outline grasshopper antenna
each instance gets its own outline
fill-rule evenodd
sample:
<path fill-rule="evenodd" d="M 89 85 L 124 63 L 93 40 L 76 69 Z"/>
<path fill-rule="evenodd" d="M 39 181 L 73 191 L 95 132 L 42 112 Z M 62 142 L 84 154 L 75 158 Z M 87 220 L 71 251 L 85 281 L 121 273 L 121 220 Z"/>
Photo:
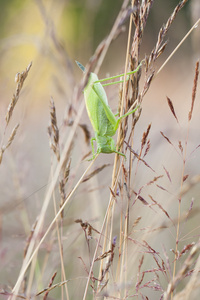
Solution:
<path fill-rule="evenodd" d="M 75 61 L 79 68 L 84 72 L 85 72 L 85 68 L 80 62 L 76 61 Z"/>

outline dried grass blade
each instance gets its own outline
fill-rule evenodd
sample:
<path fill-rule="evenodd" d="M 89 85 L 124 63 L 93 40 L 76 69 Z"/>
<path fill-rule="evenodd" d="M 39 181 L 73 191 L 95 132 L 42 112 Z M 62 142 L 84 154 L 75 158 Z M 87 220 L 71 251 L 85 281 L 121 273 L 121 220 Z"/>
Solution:
<path fill-rule="evenodd" d="M 85 142 L 88 144 L 89 144 L 91 136 L 90 132 L 87 125 L 85 124 L 79 124 L 79 127 L 83 130 L 85 138 Z"/>
<path fill-rule="evenodd" d="M 116 201 L 116 195 L 113 190 L 114 189 L 109 188 L 110 191 L 115 201 Z"/>
<path fill-rule="evenodd" d="M 148 136 L 151 128 L 151 124 L 149 124 L 147 128 L 146 132 L 143 133 L 142 142 L 141 148 L 143 148 L 146 143 L 147 139 Z"/>
<path fill-rule="evenodd" d="M 192 100 L 191 107 L 190 111 L 188 115 L 188 119 L 189 121 L 191 120 L 194 106 L 194 104 L 196 96 L 197 85 L 199 73 L 199 61 L 197 61 L 195 70 L 195 74 L 193 86 L 192 93 Z"/>
<path fill-rule="evenodd" d="M 142 196 L 138 195 L 137 197 L 144 205 L 149 206 L 149 204 Z"/>
<path fill-rule="evenodd" d="M 135 155 L 137 159 L 144 163 L 144 164 L 154 172 L 156 171 L 152 169 L 150 165 L 147 164 L 145 160 L 140 157 L 128 144 L 126 141 L 124 141 L 131 152 Z"/>
<path fill-rule="evenodd" d="M 177 121 L 178 124 L 179 122 L 175 112 L 173 104 L 170 98 L 168 97 L 166 97 L 168 102 L 169 107 L 173 115 Z"/>
<path fill-rule="evenodd" d="M 35 295 L 37 296 L 41 295 L 43 293 L 48 291 L 49 292 L 54 289 L 58 287 L 60 287 L 69 282 L 71 280 L 66 280 L 55 284 L 50 287 L 44 289 Z"/>
<path fill-rule="evenodd" d="M 4 150 L 5 152 L 5 147 L 1 147 L 0 152 L 0 164 L 1 164 L 3 156 Z"/>
<path fill-rule="evenodd" d="M 162 131 L 160 131 L 161 134 L 168 142 L 170 144 L 173 146 L 172 142 L 171 142 L 167 136 L 166 137 Z"/>
<path fill-rule="evenodd" d="M 170 182 L 172 182 L 171 177 L 168 170 L 163 166 L 163 168 Z"/>
<path fill-rule="evenodd" d="M 92 172 L 86 177 L 84 178 L 82 182 L 86 182 L 87 181 L 95 175 L 102 171 L 104 168 L 110 166 L 110 164 L 105 164 L 100 167 L 96 169 Z"/>
<path fill-rule="evenodd" d="M 134 222 L 132 226 L 132 228 L 136 227 L 139 223 L 142 218 L 140 215 L 138 218 L 137 216 L 137 218 Z"/>
<path fill-rule="evenodd" d="M 191 201 L 189 209 L 186 215 L 186 220 L 187 222 L 188 218 L 190 215 L 192 211 L 194 203 L 194 198 L 192 198 Z"/>
<path fill-rule="evenodd" d="M 53 283 L 54 280 L 57 274 L 57 272 L 55 272 L 51 278 L 50 282 L 49 283 L 48 288 L 52 287 Z M 48 289 L 45 293 L 44 298 L 43 296 L 43 300 L 46 300 L 48 296 L 49 292 L 49 291 Z"/>
<path fill-rule="evenodd" d="M 178 144 L 178 146 L 180 150 L 182 155 L 183 155 L 183 147 L 181 141 L 179 141 Z"/>
<path fill-rule="evenodd" d="M 185 182 L 189 176 L 188 174 L 186 175 L 184 175 L 183 178 L 183 182 Z"/>
<path fill-rule="evenodd" d="M 144 272 L 142 272 L 142 275 L 140 280 L 141 268 L 142 267 L 144 260 L 144 255 L 142 255 L 141 259 L 139 261 L 138 271 L 137 275 L 136 290 L 138 292 L 140 286 L 144 278 Z"/>
<path fill-rule="evenodd" d="M 147 155 L 150 149 L 151 145 L 150 140 L 149 141 L 148 139 L 147 144 L 144 155 L 142 156 L 145 157 Z"/>
<path fill-rule="evenodd" d="M 162 204 L 160 204 L 155 200 L 153 198 L 150 194 L 149 196 L 153 203 L 157 205 L 163 212 L 167 217 L 167 219 L 168 217 L 173 224 L 174 224 L 173 220 L 171 218 L 168 213 L 161 205 Z"/>

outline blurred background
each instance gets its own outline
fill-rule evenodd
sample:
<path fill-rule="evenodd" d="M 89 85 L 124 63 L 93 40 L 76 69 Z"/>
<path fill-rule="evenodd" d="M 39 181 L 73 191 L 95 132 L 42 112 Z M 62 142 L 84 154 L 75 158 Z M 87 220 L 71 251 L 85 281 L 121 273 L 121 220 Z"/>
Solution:
<path fill-rule="evenodd" d="M 16 72 L 23 72 L 31 61 L 32 66 L 21 93 L 20 97 L 5 135 L 4 140 L 8 139 L 14 126 L 20 123 L 17 135 L 9 149 L 5 152 L 0 169 L 0 283 L 13 286 L 17 277 L 22 262 L 25 240 L 35 219 L 39 213 L 45 191 L 48 186 L 51 162 L 51 154 L 47 132 L 50 118 L 49 113 L 49 100 L 53 97 L 56 107 L 59 126 L 63 125 L 63 119 L 71 103 L 75 85 L 80 82 L 82 75 L 75 63 L 75 59 L 79 61 L 85 66 L 98 45 L 109 33 L 122 4 L 121 0 L 110 1 L 106 0 L 43 0 L 28 0 L 24 1 L 16 0 L 0 1 L 0 139 L 3 139 L 5 127 L 5 116 L 9 104 L 16 87 L 15 78 Z M 140 140 L 149 123 L 152 123 L 151 139 L 152 143 L 150 163 L 159 172 L 167 161 L 172 174 L 180 167 L 173 162 L 174 150 L 165 143 L 159 132 L 163 130 L 170 139 L 176 141 L 185 137 L 185 129 L 188 125 L 187 118 L 191 103 L 191 95 L 194 75 L 195 63 L 200 53 L 200 32 L 198 26 L 175 54 L 153 83 L 151 88 L 143 103 L 143 114 L 139 124 L 136 140 Z M 200 1 L 190 0 L 178 15 L 168 33 L 169 42 L 165 52 L 160 58 L 156 67 L 159 68 L 165 60 L 200 16 Z M 152 50 L 155 45 L 160 27 L 165 23 L 179 1 L 173 0 L 155 0 L 147 23 L 141 51 L 141 59 Z M 99 74 L 100 78 L 122 73 L 125 59 L 128 25 L 127 21 L 124 32 L 112 43 L 106 56 Z M 199 101 L 195 105 L 194 119 L 190 127 L 191 132 L 189 148 L 189 153 L 199 144 L 199 132 L 195 130 L 199 127 Z M 80 150 L 82 155 L 91 149 L 85 142 L 83 133 L 80 128 L 78 140 L 75 147 L 73 157 L 78 157 Z M 170 97 L 177 111 L 180 124 L 176 123 L 167 106 L 166 96 Z M 114 87 L 109 89 L 111 107 L 116 111 L 118 88 Z M 190 174 L 197 174 L 199 169 L 196 155 L 191 158 L 188 170 Z M 71 207 L 67 213 L 72 219 L 80 217 L 89 218 L 91 212 L 87 210 L 82 214 L 76 214 Z M 104 187 L 112 174 L 104 172 L 104 177 L 98 184 Z M 86 123 L 92 131 L 86 112 L 84 112 L 81 123 Z M 99 159 L 112 164 L 113 155 Z M 76 171 L 76 161 L 72 160 L 72 170 Z M 85 167 L 84 163 L 79 170 L 80 174 Z M 54 216 L 50 209 L 49 217 Z M 175 182 L 179 182 L 179 178 L 174 178 Z M 81 204 L 85 210 L 86 204 Z M 74 205 L 81 203 L 77 200 Z M 110 191 L 106 190 L 107 196 Z M 199 89 L 197 97 L 199 100 Z"/>

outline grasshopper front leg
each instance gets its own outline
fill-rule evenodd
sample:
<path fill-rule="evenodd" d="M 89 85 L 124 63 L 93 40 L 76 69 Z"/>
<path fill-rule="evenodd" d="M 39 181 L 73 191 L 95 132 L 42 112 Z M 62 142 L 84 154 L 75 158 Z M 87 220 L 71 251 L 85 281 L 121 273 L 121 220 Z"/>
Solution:
<path fill-rule="evenodd" d="M 137 107 L 129 112 L 128 112 L 120 117 L 116 120 L 115 130 L 117 130 L 119 126 L 120 121 L 124 118 L 134 113 L 139 107 L 139 104 Z"/>

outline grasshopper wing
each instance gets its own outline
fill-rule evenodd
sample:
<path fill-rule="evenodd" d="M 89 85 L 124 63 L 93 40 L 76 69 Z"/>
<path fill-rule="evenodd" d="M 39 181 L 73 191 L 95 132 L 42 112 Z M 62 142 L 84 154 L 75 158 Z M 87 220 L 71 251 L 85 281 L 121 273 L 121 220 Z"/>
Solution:
<path fill-rule="evenodd" d="M 87 85 L 84 90 L 84 95 L 86 104 L 87 112 L 95 132 L 102 136 L 106 135 L 108 123 L 109 122 L 105 112 L 105 105 L 107 108 L 108 104 L 107 97 L 104 89 L 100 83 L 95 83 L 95 91 L 93 87 L 95 81 L 98 81 L 98 78 L 96 74 L 92 73 L 91 72 Z M 102 105 L 102 101 L 104 102 Z"/>

